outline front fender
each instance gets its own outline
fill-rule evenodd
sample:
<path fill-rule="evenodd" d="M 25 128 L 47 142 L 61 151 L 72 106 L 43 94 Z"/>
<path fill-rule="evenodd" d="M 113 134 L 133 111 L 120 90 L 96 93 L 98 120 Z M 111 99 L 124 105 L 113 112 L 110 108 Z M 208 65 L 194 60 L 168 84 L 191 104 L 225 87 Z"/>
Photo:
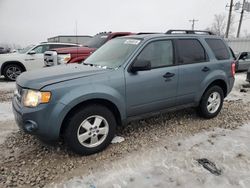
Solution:
<path fill-rule="evenodd" d="M 77 105 L 88 100 L 99 99 L 107 100 L 115 105 L 119 111 L 121 116 L 122 121 L 126 118 L 126 105 L 124 99 L 125 98 L 123 93 L 121 93 L 117 90 L 108 86 L 102 85 L 94 85 L 96 86 L 88 85 L 83 85 L 85 86 L 78 87 L 68 92 L 64 92 L 66 93 L 60 98 L 59 102 L 65 105 L 58 116 L 56 117 L 60 117 L 59 120 L 59 124 L 63 124 L 62 123 L 65 117 L 69 112 L 69 111 Z"/>

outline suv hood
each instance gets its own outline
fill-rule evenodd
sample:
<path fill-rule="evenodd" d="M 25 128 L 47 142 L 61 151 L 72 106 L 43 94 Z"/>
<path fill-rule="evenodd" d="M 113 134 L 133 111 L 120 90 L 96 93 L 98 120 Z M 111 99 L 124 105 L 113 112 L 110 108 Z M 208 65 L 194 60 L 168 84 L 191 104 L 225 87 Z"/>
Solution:
<path fill-rule="evenodd" d="M 36 71 L 25 72 L 20 75 L 17 79 L 16 84 L 24 88 L 29 88 L 39 90 L 48 85 L 49 85 L 69 80 L 85 77 L 93 75 L 100 74 L 111 70 L 95 67 L 89 66 L 81 64 L 67 64 L 69 65 L 56 66 L 44 68 Z"/>

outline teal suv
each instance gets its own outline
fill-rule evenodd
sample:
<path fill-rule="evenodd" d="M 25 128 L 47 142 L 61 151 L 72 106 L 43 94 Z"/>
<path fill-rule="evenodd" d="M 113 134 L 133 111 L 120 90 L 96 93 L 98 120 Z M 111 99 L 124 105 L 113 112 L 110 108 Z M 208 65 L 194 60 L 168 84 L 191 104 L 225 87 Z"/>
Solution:
<path fill-rule="evenodd" d="M 117 126 L 124 125 L 135 119 L 148 117 L 155 114 L 167 111 L 190 107 L 197 107 L 199 114 L 205 118 L 212 118 L 218 115 L 222 107 L 224 99 L 232 89 L 234 83 L 235 65 L 233 55 L 226 43 L 219 37 L 209 32 L 196 31 L 171 30 L 163 34 L 141 34 L 122 37 L 111 40 L 96 51 L 81 64 L 72 64 L 46 68 L 36 71 L 26 72 L 17 77 L 16 88 L 12 103 L 16 121 L 20 128 L 27 133 L 35 135 L 46 140 L 55 140 L 62 137 L 74 152 L 84 155 L 92 154 L 100 151 L 109 145 L 115 134 Z"/>

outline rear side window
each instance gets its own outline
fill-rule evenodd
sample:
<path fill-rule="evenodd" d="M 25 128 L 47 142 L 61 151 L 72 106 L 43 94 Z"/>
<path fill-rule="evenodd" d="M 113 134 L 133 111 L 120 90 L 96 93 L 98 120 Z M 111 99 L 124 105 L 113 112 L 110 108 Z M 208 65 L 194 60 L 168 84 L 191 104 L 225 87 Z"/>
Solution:
<path fill-rule="evenodd" d="M 203 47 L 199 41 L 195 39 L 180 39 L 178 40 L 177 41 L 178 60 L 179 63 L 184 64 L 196 63 L 205 62 L 207 61 L 207 56 L 205 51 Z"/>
<path fill-rule="evenodd" d="M 59 48 L 64 48 L 71 47 L 75 47 L 78 45 L 74 45 L 60 44 L 50 44 L 50 49 Z"/>
<path fill-rule="evenodd" d="M 228 50 L 225 44 L 222 40 L 218 39 L 205 39 L 207 43 L 213 52 L 217 60 L 225 60 L 230 59 L 230 55 Z"/>

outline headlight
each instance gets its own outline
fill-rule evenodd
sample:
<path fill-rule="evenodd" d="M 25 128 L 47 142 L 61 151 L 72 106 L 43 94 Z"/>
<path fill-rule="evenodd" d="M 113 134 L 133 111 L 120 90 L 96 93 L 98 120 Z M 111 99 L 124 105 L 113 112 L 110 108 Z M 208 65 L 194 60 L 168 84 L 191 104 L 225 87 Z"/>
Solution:
<path fill-rule="evenodd" d="M 35 107 L 39 105 L 40 104 L 44 103 L 48 103 L 51 97 L 51 92 L 47 92 L 31 90 L 26 90 L 24 94 L 23 102 L 24 106 L 29 107 Z"/>
<path fill-rule="evenodd" d="M 58 64 L 65 64 L 71 59 L 71 55 L 69 54 L 58 54 L 57 60 L 58 62 Z"/>

